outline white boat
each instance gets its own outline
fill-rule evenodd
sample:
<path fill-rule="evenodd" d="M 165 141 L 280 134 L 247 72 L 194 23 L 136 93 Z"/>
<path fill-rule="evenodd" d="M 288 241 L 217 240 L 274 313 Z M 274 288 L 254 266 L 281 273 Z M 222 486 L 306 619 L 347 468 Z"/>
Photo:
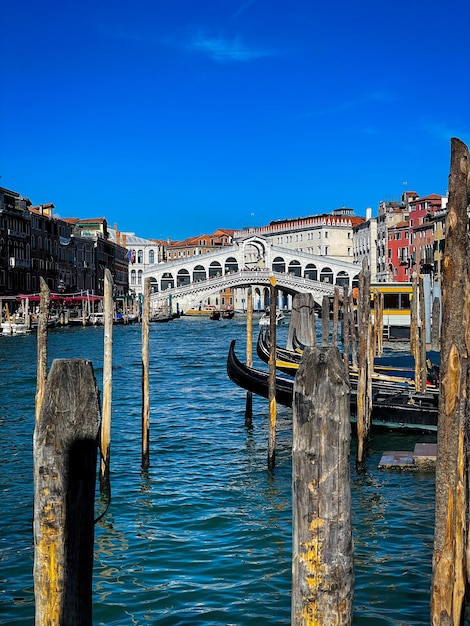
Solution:
<path fill-rule="evenodd" d="M 268 309 L 259 320 L 259 325 L 261 326 L 266 325 L 270 325 L 270 313 Z M 283 311 L 276 311 L 276 325 L 282 324 L 286 318 L 286 316 L 281 312 Z"/>
<path fill-rule="evenodd" d="M 24 322 L 9 321 L 5 321 L 0 324 L 1 333 L 4 335 L 24 334 L 29 332 L 29 330 Z"/>

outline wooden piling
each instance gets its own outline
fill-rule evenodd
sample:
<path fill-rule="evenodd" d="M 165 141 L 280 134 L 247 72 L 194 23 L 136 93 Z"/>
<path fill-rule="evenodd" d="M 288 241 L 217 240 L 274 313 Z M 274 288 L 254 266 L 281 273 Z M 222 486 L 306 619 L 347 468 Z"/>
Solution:
<path fill-rule="evenodd" d="M 34 572 L 35 626 L 92 626 L 92 587 L 94 524 L 94 498 L 96 474 L 97 442 L 100 420 L 99 397 L 91 361 L 73 359 L 62 359 L 53 361 L 46 384 L 44 396 L 34 433 Z"/>
<path fill-rule="evenodd" d="M 247 294 L 247 317 L 246 340 L 246 363 L 248 367 L 252 367 L 252 359 L 253 315 L 253 304 L 252 287 L 249 287 Z M 247 390 L 245 412 L 245 426 L 250 427 L 252 426 L 252 419 L 253 415 L 252 404 L 252 392 L 248 391 Z"/>
<path fill-rule="evenodd" d="M 274 276 L 270 276 L 270 347 L 269 370 L 269 404 L 270 424 L 268 444 L 268 470 L 274 469 L 275 463 L 276 431 L 277 405 L 276 407 L 276 311 L 277 293 L 276 280 Z"/>
<path fill-rule="evenodd" d="M 50 298 L 50 291 L 43 277 L 40 277 L 40 298 L 37 333 L 37 383 L 35 401 L 35 416 L 37 422 L 41 408 L 47 377 L 47 362 L 48 358 L 47 345 L 47 326 Z"/>
<path fill-rule="evenodd" d="M 293 350 L 293 338 L 295 333 L 298 340 L 303 344 L 309 346 L 316 346 L 316 340 L 315 303 L 312 293 L 299 293 L 294 296 L 287 338 L 286 346 L 289 350 Z"/>
<path fill-rule="evenodd" d="M 435 512 L 435 528 L 431 594 L 431 624 L 436 625 L 455 625 L 463 623 L 463 613 L 465 590 L 467 584 L 466 557 L 468 553 L 466 512 L 468 508 L 467 493 L 468 451 L 469 379 L 470 324 L 470 280 L 468 262 L 470 254 L 468 239 L 468 194 L 470 190 L 469 149 L 460 139 L 452 138 L 451 143 L 451 162 L 449 180 L 449 194 L 445 227 L 446 237 L 443 261 L 442 290 L 441 377 L 437 447 Z"/>
<path fill-rule="evenodd" d="M 420 386 L 416 389 L 422 393 L 426 392 L 427 376 L 426 353 L 426 322 L 425 299 L 423 278 L 421 275 L 418 280 L 419 292 L 419 320 L 418 325 L 419 329 L 418 336 L 418 345 L 417 350 L 419 353 L 420 381 Z"/>
<path fill-rule="evenodd" d="M 333 314 L 332 337 L 332 344 L 331 342 L 332 347 L 337 347 L 338 343 L 338 331 L 339 309 L 339 290 L 336 286 L 334 289 L 333 306 Z"/>
<path fill-rule="evenodd" d="M 327 348 L 329 341 L 329 329 L 330 321 L 329 317 L 330 313 L 330 305 L 328 296 L 324 295 L 322 299 L 322 309 L 321 313 L 322 319 L 322 346 Z"/>
<path fill-rule="evenodd" d="M 358 330 L 359 338 L 357 403 L 357 431 L 358 445 L 356 463 L 356 467 L 358 471 L 364 470 L 365 443 L 369 436 L 371 413 L 371 365 L 370 360 L 371 352 L 370 348 L 371 342 L 370 297 L 370 273 L 367 257 L 364 257 L 359 279 L 358 320 Z"/>
<path fill-rule="evenodd" d="M 292 463 L 293 541 L 292 552 L 292 604 L 291 625 L 296 626 L 348 626 L 352 621 L 352 606 L 354 586 L 350 480 L 350 401 L 348 373 L 337 348 L 315 348 L 306 348 L 294 384 Z"/>
<path fill-rule="evenodd" d="M 349 327 L 350 331 L 351 351 L 351 361 L 354 368 L 358 368 L 357 357 L 357 342 L 356 331 L 357 307 L 355 310 L 354 304 L 354 300 L 353 291 L 349 295 L 349 320 L 350 322 Z"/>
<path fill-rule="evenodd" d="M 149 389 L 149 342 L 150 310 L 151 279 L 147 277 L 144 282 L 144 297 L 142 319 L 142 460 L 141 464 L 143 470 L 147 470 L 150 464 L 149 443 L 149 432 L 150 428 L 149 424 L 150 412 Z"/>
<path fill-rule="evenodd" d="M 100 450 L 101 454 L 100 471 L 100 488 L 102 493 L 108 496 L 110 495 L 110 447 L 111 425 L 112 395 L 112 359 L 113 327 L 114 312 L 113 299 L 113 280 L 110 270 L 106 268 L 104 279 L 104 350 L 103 373 L 103 396 L 102 419 Z"/>
<path fill-rule="evenodd" d="M 440 351 L 440 300 L 438 297 L 434 297 L 432 305 L 432 315 L 431 338 L 431 349 L 434 351 Z"/>
<path fill-rule="evenodd" d="M 343 304 L 342 327 L 343 355 L 343 359 L 346 367 L 349 368 L 350 350 L 350 344 L 351 340 L 349 327 L 350 325 L 350 313 L 351 315 L 349 304 L 349 290 L 347 285 L 343 285 Z"/>

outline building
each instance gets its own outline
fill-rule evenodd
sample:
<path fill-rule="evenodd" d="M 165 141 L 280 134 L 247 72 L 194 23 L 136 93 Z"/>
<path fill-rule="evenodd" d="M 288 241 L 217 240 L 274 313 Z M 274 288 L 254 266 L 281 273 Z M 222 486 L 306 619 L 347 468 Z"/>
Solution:
<path fill-rule="evenodd" d="M 32 204 L 27 198 L 23 198 L 19 193 L 0 187 L 0 295 L 13 295 L 24 292 L 29 292 L 31 288 L 31 215 L 27 208 Z"/>
<path fill-rule="evenodd" d="M 366 220 L 359 224 L 353 227 L 353 262 L 361 266 L 364 258 L 367 257 L 369 266 L 371 273 L 371 281 L 374 282 L 378 279 L 376 278 L 377 268 L 377 218 L 371 217 L 372 209 L 366 208 Z"/>
<path fill-rule="evenodd" d="M 234 232 L 234 241 L 240 240 L 252 235 L 259 235 L 266 238 L 272 244 L 296 251 L 319 256 L 328 256 L 345 262 L 354 262 L 353 243 L 353 228 L 364 222 L 364 218 L 354 216 L 354 209 L 342 208 L 326 214 L 273 221 L 266 226 L 260 227 L 251 227 Z"/>
<path fill-rule="evenodd" d="M 393 281 L 394 267 L 390 261 L 389 250 L 389 229 L 400 223 L 408 220 L 408 198 L 417 196 L 416 192 L 406 192 L 402 197 L 402 202 L 390 201 L 380 201 L 377 221 L 376 266 L 376 278 L 378 282 L 384 282 Z"/>

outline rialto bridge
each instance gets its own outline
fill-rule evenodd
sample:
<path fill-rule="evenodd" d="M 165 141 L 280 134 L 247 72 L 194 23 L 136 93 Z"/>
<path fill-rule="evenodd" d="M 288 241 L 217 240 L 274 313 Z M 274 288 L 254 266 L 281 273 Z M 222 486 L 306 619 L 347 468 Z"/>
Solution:
<path fill-rule="evenodd" d="M 156 265 L 146 269 L 142 278 L 150 278 L 152 287 L 152 311 L 162 308 L 171 299 L 173 307 L 183 311 L 211 306 L 222 307 L 229 305 L 237 309 L 245 309 L 247 287 L 253 287 L 253 308 L 265 308 L 269 302 L 270 275 L 275 276 L 279 295 L 278 308 L 291 308 L 292 296 L 301 292 L 310 292 L 319 306 L 324 295 L 333 295 L 334 286 L 347 285 L 350 289 L 357 286 L 360 266 L 324 256 L 316 256 L 272 245 L 264 238 L 255 236 L 239 241 L 235 245 L 202 255 L 184 258 L 180 260 Z M 232 292 L 231 303 L 223 296 Z"/>

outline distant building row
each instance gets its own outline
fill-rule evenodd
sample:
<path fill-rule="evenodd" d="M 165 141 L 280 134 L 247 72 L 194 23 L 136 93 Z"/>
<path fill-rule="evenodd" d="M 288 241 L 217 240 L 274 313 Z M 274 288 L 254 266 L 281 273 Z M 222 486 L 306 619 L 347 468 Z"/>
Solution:
<path fill-rule="evenodd" d="M 245 228 L 241 230 L 218 229 L 212 235 L 201 235 L 178 242 L 147 239 L 109 227 L 105 218 L 90 219 L 56 218 L 53 214 L 54 204 L 35 206 L 17 193 L 0 187 L 0 296 L 39 292 L 39 276 L 44 277 L 51 291 L 86 292 L 103 295 L 104 269 L 108 267 L 113 275 L 116 295 L 142 294 L 144 272 L 152 265 L 186 259 L 213 251 L 255 234 L 262 236 L 274 245 L 297 251 L 361 264 L 363 256 L 368 256 L 373 282 L 410 280 L 414 271 L 433 274 L 434 279 L 440 281 L 447 197 L 435 194 L 423 197 L 412 191 L 404 193 L 400 202 L 380 202 L 377 218 L 371 218 L 371 209 L 367 209 L 366 218 L 355 216 L 353 209 L 343 208 L 327 214 L 274 221 L 266 226 Z"/>

